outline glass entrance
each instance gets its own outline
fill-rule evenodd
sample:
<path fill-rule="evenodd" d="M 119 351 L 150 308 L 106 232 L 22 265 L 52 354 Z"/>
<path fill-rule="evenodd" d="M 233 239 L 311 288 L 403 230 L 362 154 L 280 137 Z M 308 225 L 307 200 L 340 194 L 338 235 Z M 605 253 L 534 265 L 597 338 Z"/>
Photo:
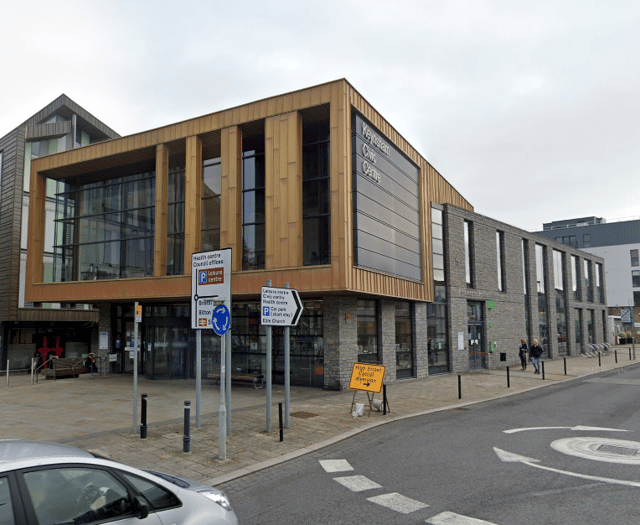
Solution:
<path fill-rule="evenodd" d="M 467 303 L 468 317 L 468 333 L 467 337 L 469 352 L 469 370 L 487 368 L 487 353 L 485 347 L 482 310 L 483 312 L 483 303 L 470 301 Z"/>

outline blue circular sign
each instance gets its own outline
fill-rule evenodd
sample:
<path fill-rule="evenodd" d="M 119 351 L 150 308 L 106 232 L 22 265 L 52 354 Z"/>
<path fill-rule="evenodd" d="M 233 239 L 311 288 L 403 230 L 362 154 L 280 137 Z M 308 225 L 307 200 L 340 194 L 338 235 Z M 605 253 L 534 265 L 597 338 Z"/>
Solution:
<path fill-rule="evenodd" d="M 230 314 L 228 309 L 224 303 L 215 307 L 212 314 L 212 326 L 216 334 L 220 336 L 226 334 L 230 327 Z"/>

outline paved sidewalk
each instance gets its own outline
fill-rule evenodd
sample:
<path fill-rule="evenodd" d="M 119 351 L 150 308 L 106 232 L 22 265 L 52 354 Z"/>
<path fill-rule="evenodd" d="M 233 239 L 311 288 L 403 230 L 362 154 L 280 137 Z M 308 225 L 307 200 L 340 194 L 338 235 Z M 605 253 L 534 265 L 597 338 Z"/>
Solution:
<path fill-rule="evenodd" d="M 617 347 L 617 364 L 613 354 L 599 358 L 566 357 L 567 376 L 563 358 L 544 361 L 545 375 L 534 375 L 531 364 L 524 373 L 519 366 L 510 368 L 510 388 L 507 388 L 507 370 L 482 371 L 460 374 L 462 399 L 458 399 L 458 374 L 451 374 L 402 381 L 386 386 L 391 412 L 386 415 L 376 411 L 354 419 L 350 413 L 354 391 L 330 392 L 310 388 L 292 387 L 290 428 L 284 430 L 284 441 L 279 442 L 278 403 L 284 401 L 283 386 L 273 385 L 272 430 L 266 433 L 266 393 L 264 389 L 237 387 L 232 390 L 232 428 L 227 440 L 225 460 L 219 460 L 217 413 L 219 406 L 219 387 L 202 382 L 201 428 L 195 428 L 195 382 L 191 380 L 157 381 L 139 378 L 138 393 L 148 393 L 148 438 L 143 440 L 133 430 L 133 380 L 131 376 L 112 375 L 103 377 L 84 374 L 80 378 L 52 381 L 42 380 L 32 386 L 28 376 L 12 376 L 8 388 L 4 379 L 0 384 L 0 437 L 53 441 L 71 444 L 138 467 L 160 470 L 216 485 L 323 447 L 373 427 L 399 419 L 502 397 L 613 369 L 638 364 L 639 360 L 629 360 L 629 349 Z M 191 400 L 191 452 L 183 454 L 184 400 Z M 366 393 L 357 392 L 356 401 L 366 400 Z"/>

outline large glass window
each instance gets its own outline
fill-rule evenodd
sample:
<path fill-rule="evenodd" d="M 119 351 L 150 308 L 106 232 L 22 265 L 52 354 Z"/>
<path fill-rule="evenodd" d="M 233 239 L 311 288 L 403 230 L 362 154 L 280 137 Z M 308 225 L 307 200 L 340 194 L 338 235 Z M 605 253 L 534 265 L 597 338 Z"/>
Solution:
<path fill-rule="evenodd" d="M 201 221 L 202 251 L 214 251 L 220 249 L 220 217 L 221 195 L 221 160 L 219 156 L 218 158 L 205 159 L 203 163 L 202 178 L 202 217 Z"/>
<path fill-rule="evenodd" d="M 375 363 L 379 363 L 378 342 L 378 327 L 377 304 L 375 300 L 358 300 L 357 313 L 357 336 L 358 362 Z"/>
<path fill-rule="evenodd" d="M 640 287 L 640 270 L 632 270 L 632 287 L 637 288 L 635 287 Z"/>
<path fill-rule="evenodd" d="M 443 214 L 441 210 L 432 206 L 431 209 L 431 225 L 432 249 L 433 281 L 441 283 L 445 281 L 444 258 L 444 245 L 443 222 Z"/>
<path fill-rule="evenodd" d="M 330 244 L 330 165 L 329 161 L 330 143 L 330 129 L 328 111 L 327 107 L 327 115 L 321 114 L 318 119 L 314 113 L 308 112 L 303 115 L 303 201 L 302 205 L 303 227 L 303 262 L 304 266 L 311 265 L 329 264 L 331 255 Z"/>
<path fill-rule="evenodd" d="M 587 298 L 586 296 L 586 301 L 593 302 L 593 283 L 591 271 L 592 270 L 591 265 L 591 261 L 584 259 L 583 262 L 583 272 L 584 282 Z"/>
<path fill-rule="evenodd" d="M 265 268 L 265 161 L 264 134 L 253 135 L 243 138 L 243 157 L 242 161 L 243 177 L 243 247 L 242 270 L 248 270 L 261 269 Z"/>
<path fill-rule="evenodd" d="M 572 287 L 572 291 L 573 299 L 577 301 L 581 301 L 580 284 L 580 271 L 579 260 L 577 256 L 571 255 L 571 271 Z"/>
<path fill-rule="evenodd" d="M 603 265 L 600 263 L 596 263 L 596 271 L 595 275 L 596 279 L 596 293 L 598 301 L 602 304 L 606 303 L 605 302 L 604 291 L 604 284 Z"/>
<path fill-rule="evenodd" d="M 11 525 L 17 523 L 13 509 L 9 484 L 7 477 L 0 477 L 0 524 L 5 525 Z"/>
<path fill-rule="evenodd" d="M 434 303 L 427 303 L 427 337 L 429 374 L 438 373 L 445 373 L 449 371 L 449 358 L 447 332 L 447 315 L 446 292 L 445 286 L 436 284 L 434 292 Z"/>
<path fill-rule="evenodd" d="M 61 184 L 62 192 L 57 194 L 54 257 L 54 279 L 62 281 L 111 279 L 153 276 L 155 201 L 155 171 L 150 167 L 133 175 L 118 177 L 102 181 L 76 185 L 68 183 Z"/>
<path fill-rule="evenodd" d="M 566 298 L 564 288 L 564 275 L 565 253 L 553 249 L 554 277 L 556 316 L 556 323 L 558 351 L 559 355 L 566 355 L 567 351 L 568 335 L 568 330 L 566 316 Z"/>
<path fill-rule="evenodd" d="M 583 346 L 582 331 L 582 309 L 574 309 L 574 323 L 575 339 L 576 347 L 582 354 L 584 351 Z"/>
<path fill-rule="evenodd" d="M 531 339 L 531 319 L 529 301 L 529 263 L 528 265 L 529 258 L 528 251 L 529 247 L 528 240 L 522 239 L 521 247 L 522 249 L 523 279 L 524 304 L 525 314 L 525 320 L 527 339 Z"/>
<path fill-rule="evenodd" d="M 400 378 L 413 377 L 413 349 L 412 312 L 411 303 L 402 301 L 396 301 L 395 305 L 396 353 L 396 377 Z"/>
<path fill-rule="evenodd" d="M 184 221 L 185 213 L 185 166 L 177 165 L 170 167 L 168 175 L 167 234 L 167 275 L 180 275 L 184 273 L 184 229 L 185 225 Z"/>
<path fill-rule="evenodd" d="M 536 274 L 537 284 L 538 302 L 539 340 L 540 344 L 546 352 L 549 339 L 548 328 L 548 307 L 545 277 L 546 257 L 546 247 L 538 244 L 535 245 L 536 263 Z"/>
<path fill-rule="evenodd" d="M 638 249 L 632 249 L 634 250 L 630 250 L 630 254 L 631 266 L 640 266 L 639 251 Z"/>

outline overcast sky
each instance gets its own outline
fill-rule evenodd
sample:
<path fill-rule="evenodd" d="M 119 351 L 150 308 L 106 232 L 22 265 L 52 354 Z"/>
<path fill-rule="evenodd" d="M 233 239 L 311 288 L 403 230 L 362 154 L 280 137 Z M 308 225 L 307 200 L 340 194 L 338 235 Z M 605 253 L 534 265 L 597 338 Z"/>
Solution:
<path fill-rule="evenodd" d="M 5 4 L 0 21 L 0 41 L 2 45 L 0 137 L 64 93 L 122 136 L 344 77 L 482 214 L 528 230 L 542 229 L 542 222 L 594 215 L 612 219 L 640 217 L 638 170 L 640 158 L 640 2 L 631 0 L 541 0 L 534 2 L 507 0 L 434 0 L 212 1 L 112 0 L 107 2 L 30 0 Z"/>

